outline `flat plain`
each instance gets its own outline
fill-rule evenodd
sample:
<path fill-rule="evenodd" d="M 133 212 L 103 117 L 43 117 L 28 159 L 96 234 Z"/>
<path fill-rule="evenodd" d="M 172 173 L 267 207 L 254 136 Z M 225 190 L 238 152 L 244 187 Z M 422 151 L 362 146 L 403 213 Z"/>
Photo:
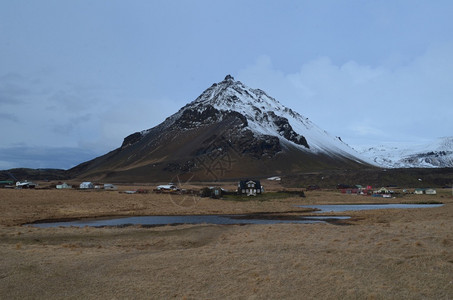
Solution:
<path fill-rule="evenodd" d="M 342 194 L 335 190 L 326 190 L 305 192 L 306 197 L 293 197 L 262 200 L 258 197 L 245 201 L 238 201 L 204 198 L 189 195 L 147 194 L 127 194 L 114 191 L 55 190 L 49 189 L 22 190 L 0 189 L 0 299 L 122 299 L 126 298 L 147 299 L 277 299 L 453 299 L 453 198 L 451 189 L 438 189 L 438 195 L 409 195 L 389 199 Z M 34 221 L 121 216 L 210 214 L 273 213 L 293 215 L 314 215 L 296 205 L 356 203 L 404 203 L 443 202 L 443 207 L 428 208 L 379 210 L 335 213 L 352 217 L 339 224 L 212 225 L 208 224 L 151 227 L 139 226 L 94 228 L 82 227 L 37 228 L 23 225 Z M 131 186 L 120 186 L 120 191 L 139 188 Z"/>

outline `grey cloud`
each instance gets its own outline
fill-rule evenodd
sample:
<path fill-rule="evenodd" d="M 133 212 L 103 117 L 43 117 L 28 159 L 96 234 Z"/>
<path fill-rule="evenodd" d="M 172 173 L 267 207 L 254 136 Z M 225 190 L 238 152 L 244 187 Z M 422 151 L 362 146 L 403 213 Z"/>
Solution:
<path fill-rule="evenodd" d="M 30 90 L 19 86 L 19 85 L 14 84 L 4 83 L 0 85 L 0 104 L 21 104 L 25 102 L 23 97 L 28 95 L 32 92 Z"/>
<path fill-rule="evenodd" d="M 18 146 L 13 147 L 8 147 L 0 148 L 0 169 L 21 168 L 19 167 L 34 168 L 59 168 L 68 169 L 75 166 L 80 163 L 94 158 L 100 154 L 89 150 L 73 147 L 40 147 Z"/>
<path fill-rule="evenodd" d="M 73 132 L 79 125 L 89 122 L 92 118 L 92 114 L 85 114 L 76 117 L 70 118 L 67 123 L 56 124 L 52 127 L 54 132 L 60 134 L 69 134 Z"/>
<path fill-rule="evenodd" d="M 9 113 L 4 113 L 0 112 L 0 118 L 1 120 L 5 120 L 14 122 L 18 122 L 19 120 L 16 115 Z"/>
<path fill-rule="evenodd" d="M 252 86 L 262 87 L 281 102 L 309 118 L 322 128 L 347 140 L 356 139 L 368 143 L 379 141 L 412 140 L 422 137 L 426 139 L 452 134 L 447 132 L 447 128 L 452 128 L 451 117 L 453 110 L 450 104 L 453 88 L 449 80 L 453 75 L 453 45 L 445 45 L 441 47 L 433 47 L 409 63 L 391 68 L 382 66 L 372 67 L 358 63 L 352 60 L 338 65 L 327 57 L 321 57 L 304 63 L 296 73 L 285 73 L 273 67 L 270 57 L 262 57 L 254 64 L 240 71 L 238 77 Z M 431 114 L 425 113 L 420 117 L 417 112 L 424 112 L 428 107 L 436 112 Z M 437 120 L 444 120 L 443 125 Z"/>
<path fill-rule="evenodd" d="M 53 92 L 49 95 L 47 99 L 49 102 L 49 107 L 59 107 L 65 110 L 72 112 L 78 112 L 90 110 L 98 106 L 101 102 L 99 99 L 105 98 L 105 95 L 102 95 L 104 91 L 97 87 L 93 86 L 84 86 L 80 85 L 74 86 L 71 85 Z M 108 102 L 106 99 L 102 102 Z M 98 97 L 101 93 L 102 97 Z"/>
<path fill-rule="evenodd" d="M 7 74 L 0 76 L 0 104 L 21 104 L 25 102 L 24 98 L 32 93 L 32 89 L 28 87 L 28 80 L 23 76 L 19 74 L 15 73 L 7 73 Z"/>

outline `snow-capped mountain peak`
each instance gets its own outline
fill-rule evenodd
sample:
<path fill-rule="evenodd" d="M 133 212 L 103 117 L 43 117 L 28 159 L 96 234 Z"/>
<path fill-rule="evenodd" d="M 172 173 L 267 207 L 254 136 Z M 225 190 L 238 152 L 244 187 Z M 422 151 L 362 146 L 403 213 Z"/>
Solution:
<path fill-rule="evenodd" d="M 194 109 L 201 113 L 211 107 L 222 112 L 237 112 L 246 118 L 247 122 L 247 128 L 251 130 L 256 136 L 264 135 L 277 136 L 280 140 L 282 144 L 290 144 L 312 153 L 322 153 L 330 155 L 339 154 L 353 159 L 357 161 L 365 161 L 369 163 L 366 158 L 358 158 L 360 154 L 346 144 L 339 138 L 332 136 L 314 124 L 307 118 L 289 108 L 286 107 L 274 98 L 268 95 L 263 91 L 259 89 L 253 89 L 234 79 L 231 75 L 227 75 L 223 81 L 214 84 L 203 92 L 197 99 L 183 107 L 180 112 L 190 109 Z"/>

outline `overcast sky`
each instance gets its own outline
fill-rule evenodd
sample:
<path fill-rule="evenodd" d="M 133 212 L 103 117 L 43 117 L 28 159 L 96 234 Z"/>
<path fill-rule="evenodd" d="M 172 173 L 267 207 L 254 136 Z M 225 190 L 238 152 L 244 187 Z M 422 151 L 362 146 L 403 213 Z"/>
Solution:
<path fill-rule="evenodd" d="M 262 89 L 282 103 L 305 116 L 322 128 L 351 145 L 377 145 L 388 142 L 428 142 L 438 137 L 453 136 L 453 1 L 396 1 L 257 1 L 200 1 L 196 0 L 172 1 L 100 1 L 68 0 L 42 1 L 0 0 L 0 169 L 19 167 L 44 168 L 68 168 L 119 147 L 124 137 L 134 132 L 154 127 L 187 103 L 193 100 L 207 88 L 230 74 L 250 87 Z"/>

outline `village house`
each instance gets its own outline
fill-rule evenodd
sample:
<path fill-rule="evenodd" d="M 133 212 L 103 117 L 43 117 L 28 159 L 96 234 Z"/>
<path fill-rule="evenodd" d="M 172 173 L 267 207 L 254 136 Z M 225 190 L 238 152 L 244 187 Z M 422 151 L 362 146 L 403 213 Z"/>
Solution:
<path fill-rule="evenodd" d="M 19 189 L 35 188 L 38 185 L 32 182 L 28 182 L 26 179 L 25 181 L 21 182 L 20 181 L 16 182 L 16 188 Z"/>
<path fill-rule="evenodd" d="M 435 189 L 429 188 L 425 190 L 425 194 L 430 195 L 436 195 L 437 193 Z"/>
<path fill-rule="evenodd" d="M 418 188 L 414 190 L 414 194 L 424 194 L 425 189 L 422 188 Z"/>
<path fill-rule="evenodd" d="M 256 196 L 257 194 L 261 194 L 265 191 L 259 180 L 253 180 L 247 179 L 245 180 L 241 180 L 238 184 L 238 194 L 243 195 L 252 196 Z"/>
<path fill-rule="evenodd" d="M 379 189 L 372 192 L 375 194 L 393 194 L 393 191 L 388 189 L 384 187 L 382 187 Z"/>
<path fill-rule="evenodd" d="M 370 195 L 373 193 L 372 188 L 372 186 L 368 185 L 365 187 L 364 187 L 361 185 L 355 185 L 350 188 L 341 189 L 341 193 L 346 194 L 368 195 Z"/>
<path fill-rule="evenodd" d="M 60 183 L 62 184 L 57 184 L 56 187 L 56 189 L 72 189 L 72 186 L 67 184 L 68 183 Z"/>
<path fill-rule="evenodd" d="M 432 188 L 417 188 L 416 190 L 415 188 L 414 194 L 420 194 L 435 195 L 437 194 L 436 190 Z"/>
<path fill-rule="evenodd" d="M 82 182 L 79 187 L 81 189 L 94 189 L 94 186 L 92 182 Z"/>

